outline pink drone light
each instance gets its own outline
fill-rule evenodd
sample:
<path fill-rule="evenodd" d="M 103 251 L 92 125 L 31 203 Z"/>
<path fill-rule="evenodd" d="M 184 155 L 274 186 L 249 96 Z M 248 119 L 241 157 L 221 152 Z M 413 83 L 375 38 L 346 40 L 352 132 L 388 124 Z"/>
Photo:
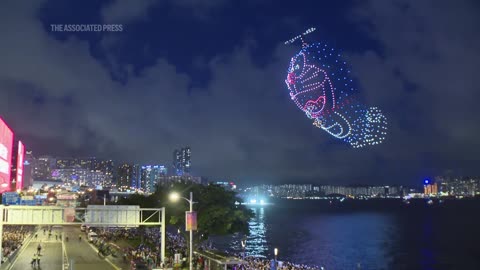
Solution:
<path fill-rule="evenodd" d="M 307 65 L 305 53 L 301 53 L 293 58 L 292 58 L 290 70 L 285 81 L 290 92 L 290 97 L 299 108 L 313 118 L 316 118 L 320 116 L 324 113 L 324 109 L 328 108 L 332 112 L 335 108 L 335 100 L 334 87 L 326 71 L 314 65 L 308 64 Z"/>

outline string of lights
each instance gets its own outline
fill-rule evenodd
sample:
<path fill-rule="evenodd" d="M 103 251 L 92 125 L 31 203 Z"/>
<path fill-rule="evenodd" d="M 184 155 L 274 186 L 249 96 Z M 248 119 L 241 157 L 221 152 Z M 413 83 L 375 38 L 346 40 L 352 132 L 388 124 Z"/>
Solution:
<path fill-rule="evenodd" d="M 284 43 L 286 45 L 293 44 L 296 40 L 300 39 L 302 40 L 302 44 L 304 43 L 303 38 L 303 36 L 305 36 L 315 31 L 317 29 L 312 27 L 312 28 L 307 29 L 305 32 L 292 38 Z"/>

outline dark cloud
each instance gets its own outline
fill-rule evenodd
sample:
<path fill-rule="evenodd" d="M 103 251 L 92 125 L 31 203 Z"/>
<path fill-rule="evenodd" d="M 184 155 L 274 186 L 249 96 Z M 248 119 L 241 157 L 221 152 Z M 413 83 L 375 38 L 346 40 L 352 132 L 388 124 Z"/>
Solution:
<path fill-rule="evenodd" d="M 480 146 L 476 138 L 480 130 L 478 124 L 480 112 L 476 103 L 480 95 L 476 72 L 480 67 L 480 38 L 477 27 L 480 23 L 478 16 L 478 6 L 472 1 L 453 2 L 447 1 L 429 1 L 423 2 L 404 0 L 391 3 L 383 1 L 370 1 L 355 9 L 353 18 L 357 22 L 363 23 L 365 32 L 380 43 L 381 50 L 351 55 L 353 68 L 364 87 L 366 95 L 371 102 L 382 106 L 392 114 L 391 120 L 393 127 L 391 139 L 395 139 L 395 152 L 409 151 L 413 155 L 428 152 L 433 154 L 432 160 L 441 157 L 455 165 L 455 160 L 467 157 L 477 160 Z"/>
<path fill-rule="evenodd" d="M 210 12 L 224 6 L 229 2 L 224 0 L 148 0 L 138 1 L 118 0 L 114 0 L 104 6 L 102 10 L 102 20 L 106 23 L 128 23 L 133 21 L 144 20 L 148 19 L 149 14 L 148 13 L 152 7 L 166 9 L 171 8 L 180 15 L 192 14 L 201 19 L 205 19 L 209 17 Z"/>
<path fill-rule="evenodd" d="M 148 9 L 155 5 L 163 1 L 149 0 L 139 1 L 115 0 L 110 3 L 104 6 L 102 10 L 102 18 L 105 23 L 128 23 L 140 19 L 148 19 Z"/>
<path fill-rule="evenodd" d="M 479 145 L 476 140 L 480 113 L 475 105 L 479 92 L 475 83 L 479 60 L 479 37 L 475 33 L 478 20 L 468 2 L 457 3 L 443 2 L 435 6 L 406 0 L 397 2 L 369 1 L 353 8 L 344 15 L 380 46 L 367 51 L 346 53 L 364 91 L 367 103 L 380 106 L 388 114 L 391 125 L 389 138 L 384 145 L 356 151 L 335 141 L 311 124 L 289 99 L 283 82 L 289 58 L 297 48 L 284 46 L 281 41 L 291 36 L 270 42 L 268 53 L 263 53 L 259 62 L 259 46 L 253 34 L 233 48 L 226 48 L 212 57 L 199 51 L 190 62 L 194 69 L 208 75 L 198 84 L 199 75 L 190 72 L 167 57 L 159 56 L 147 41 L 133 52 L 149 60 L 148 64 L 140 67 L 121 58 L 128 33 L 103 33 L 98 44 L 70 35 L 61 40 L 49 33 L 37 16 L 42 3 L 3 2 L 0 11 L 0 51 L 2 58 L 0 65 L 0 112 L 14 129 L 41 153 L 96 155 L 137 162 L 170 163 L 173 149 L 185 145 L 192 146 L 194 171 L 199 174 L 214 177 L 232 177 L 249 183 L 271 181 L 349 183 L 381 182 L 385 183 L 414 181 L 416 177 L 458 166 L 468 171 L 478 159 Z M 122 23 L 147 22 L 152 9 L 165 3 L 154 1 L 113 1 L 104 5 L 101 13 L 103 22 Z M 174 4 L 177 9 L 202 10 L 200 15 L 229 5 L 223 1 L 179 1 Z M 303 19 L 293 15 L 279 20 L 298 27 Z M 101 51 L 103 57 L 93 56 L 95 49 Z M 259 29 L 275 29 L 270 25 L 262 25 Z"/>

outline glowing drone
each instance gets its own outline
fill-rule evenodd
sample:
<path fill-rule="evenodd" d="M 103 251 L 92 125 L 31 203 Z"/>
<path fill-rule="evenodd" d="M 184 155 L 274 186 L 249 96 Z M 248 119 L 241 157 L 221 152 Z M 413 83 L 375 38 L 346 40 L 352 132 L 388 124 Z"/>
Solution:
<path fill-rule="evenodd" d="M 303 37 L 313 32 L 316 28 L 311 28 L 303 33 L 285 42 L 286 45 L 292 44 L 299 38 L 302 42 L 302 49 L 295 55 L 291 59 L 285 82 L 288 88 L 291 99 L 308 117 L 313 120 L 313 125 L 324 130 L 331 135 L 348 143 L 355 148 L 382 143 L 385 139 L 387 132 L 387 119 L 378 107 L 370 107 L 361 102 L 361 97 L 345 61 L 343 61 L 340 54 L 326 44 L 321 43 L 307 44 Z"/>

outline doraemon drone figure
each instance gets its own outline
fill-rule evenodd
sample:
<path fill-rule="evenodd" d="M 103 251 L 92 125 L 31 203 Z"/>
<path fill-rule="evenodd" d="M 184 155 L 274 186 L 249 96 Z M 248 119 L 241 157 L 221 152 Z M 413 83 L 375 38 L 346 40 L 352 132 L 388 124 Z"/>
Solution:
<path fill-rule="evenodd" d="M 304 36 L 314 31 L 316 28 L 310 28 L 304 33 L 284 43 L 290 44 L 299 39 L 302 41 L 302 49 L 291 59 L 285 82 L 288 88 L 291 99 L 308 117 L 313 120 L 313 125 L 324 130 L 331 135 L 346 142 L 356 148 L 382 143 L 385 139 L 387 132 L 387 119 L 378 107 L 369 107 L 362 102 L 358 91 L 346 63 L 338 52 L 323 43 L 308 44 L 303 40 Z"/>

